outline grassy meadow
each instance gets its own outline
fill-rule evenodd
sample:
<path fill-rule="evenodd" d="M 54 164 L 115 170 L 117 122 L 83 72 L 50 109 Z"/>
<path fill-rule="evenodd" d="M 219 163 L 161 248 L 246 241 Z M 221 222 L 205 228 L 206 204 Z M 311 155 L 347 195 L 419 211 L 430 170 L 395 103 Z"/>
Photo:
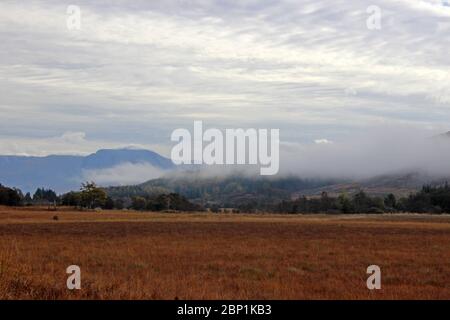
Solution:
<path fill-rule="evenodd" d="M 300 215 L 192 214 L 144 213 L 128 211 L 81 212 L 65 208 L 50 212 L 45 208 L 12 208 L 0 207 L 0 299 L 424 299 L 450 299 L 450 217 L 423 215 L 358 215 L 346 216 Z M 369 291 L 366 286 L 366 268 L 373 264 L 380 265 L 382 272 L 382 290 Z M 69 291 L 66 286 L 66 268 L 70 265 L 81 266 L 82 290 Z"/>

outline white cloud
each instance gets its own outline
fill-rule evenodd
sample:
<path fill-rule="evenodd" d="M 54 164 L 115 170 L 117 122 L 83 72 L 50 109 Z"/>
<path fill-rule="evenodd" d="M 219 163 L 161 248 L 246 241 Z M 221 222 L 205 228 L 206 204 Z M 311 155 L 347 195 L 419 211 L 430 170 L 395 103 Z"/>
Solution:
<path fill-rule="evenodd" d="M 317 139 L 313 141 L 317 144 L 330 144 L 333 142 L 327 139 Z"/>
<path fill-rule="evenodd" d="M 419 172 L 438 177 L 450 177 L 450 137 L 439 137 L 426 130 L 418 130 L 406 127 L 401 128 L 395 127 L 383 126 L 368 130 L 364 133 L 351 137 L 347 140 L 333 143 L 305 144 L 300 143 L 296 144 L 282 145 L 281 154 L 280 173 L 285 174 L 293 174 L 303 177 L 346 178 L 361 179 L 386 174 Z"/>
<path fill-rule="evenodd" d="M 66 132 L 61 136 L 61 140 L 66 142 L 69 143 L 81 143 L 85 142 L 86 134 L 83 132 Z"/>
<path fill-rule="evenodd" d="M 208 120 L 210 126 L 242 127 L 251 126 L 280 128 L 290 142 L 324 135 L 335 142 L 344 134 L 351 135 L 365 127 L 389 123 L 395 125 L 409 124 L 418 128 L 430 126 L 448 129 L 450 97 L 449 24 L 450 9 L 438 1 L 382 0 L 376 2 L 382 9 L 382 30 L 367 30 L 366 25 L 366 8 L 373 3 L 368 0 L 346 1 L 289 0 L 272 2 L 248 1 L 114 1 L 90 1 L 80 0 L 76 2 L 82 11 L 82 30 L 76 31 L 66 29 L 66 5 L 58 1 L 1 1 L 0 6 L 1 49 L 0 57 L 0 150 L 18 153 L 73 152 L 83 153 L 98 143 L 86 142 L 86 137 L 76 134 L 62 139 L 74 141 L 53 140 L 63 132 L 83 132 L 92 141 L 101 142 L 104 146 L 135 142 L 144 145 L 168 145 L 170 133 L 174 128 L 190 126 L 193 120 Z M 28 146 L 38 138 L 40 149 Z"/>
<path fill-rule="evenodd" d="M 95 170 L 84 170 L 82 181 L 93 181 L 102 186 L 132 185 L 142 183 L 152 179 L 160 178 L 166 171 L 153 167 L 152 165 L 145 163 L 138 164 L 128 163 L 124 163 L 111 168 Z"/>
<path fill-rule="evenodd" d="M 66 132 L 59 136 L 36 138 L 12 137 L 4 137 L 0 136 L 0 155 L 7 155 L 39 156 L 54 155 L 87 155 L 95 152 L 100 149 L 109 149 L 128 148 L 145 149 L 152 150 L 159 153 L 164 156 L 170 154 L 169 148 L 160 145 L 150 144 L 145 145 L 135 144 L 126 144 L 118 142 L 113 142 L 106 140 L 92 140 L 87 138 L 85 132 Z"/>

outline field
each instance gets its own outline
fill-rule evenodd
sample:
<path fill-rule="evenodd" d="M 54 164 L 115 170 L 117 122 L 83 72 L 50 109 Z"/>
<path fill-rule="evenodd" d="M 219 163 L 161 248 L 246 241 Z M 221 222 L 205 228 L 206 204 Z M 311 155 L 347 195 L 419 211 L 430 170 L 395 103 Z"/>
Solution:
<path fill-rule="evenodd" d="M 450 299 L 450 217 L 422 215 L 338 216 L 308 215 L 304 216 L 205 214 L 174 214 L 123 212 L 80 212 L 67 209 L 56 212 L 30 208 L 15 209 L 0 207 L 0 299 Z M 366 286 L 366 268 L 373 264 L 380 265 L 382 272 L 382 290 L 369 291 Z M 81 266 L 82 290 L 69 291 L 66 286 L 66 268 L 70 265 Z"/>

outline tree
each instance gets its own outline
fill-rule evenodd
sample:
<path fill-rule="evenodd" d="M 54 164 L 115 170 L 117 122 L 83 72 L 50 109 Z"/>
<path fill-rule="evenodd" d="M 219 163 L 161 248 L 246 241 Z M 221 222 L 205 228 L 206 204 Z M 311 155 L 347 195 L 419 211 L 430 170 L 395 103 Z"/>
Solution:
<path fill-rule="evenodd" d="M 388 208 L 392 209 L 396 208 L 397 204 L 397 201 L 395 195 L 391 193 L 386 196 L 384 200 L 384 205 Z"/>
<path fill-rule="evenodd" d="M 132 208 L 135 210 L 145 210 L 147 205 L 147 202 L 145 198 L 137 196 L 132 199 Z"/>
<path fill-rule="evenodd" d="M 322 192 L 320 200 L 320 211 L 325 212 L 327 212 L 331 207 L 331 202 L 332 202 L 328 196 L 328 193 L 326 192 Z"/>
<path fill-rule="evenodd" d="M 44 188 L 38 188 L 34 194 L 33 197 L 33 201 L 38 202 L 45 201 L 50 202 L 52 203 L 57 201 L 58 200 L 58 196 L 57 195 L 53 190 L 49 189 L 48 190 Z"/>
<path fill-rule="evenodd" d="M 22 205 L 24 197 L 22 193 L 19 189 L 5 187 L 0 184 L 0 204 L 10 206 L 18 206 Z"/>
<path fill-rule="evenodd" d="M 353 196 L 353 204 L 356 212 L 359 213 L 367 213 L 369 210 L 371 206 L 371 200 L 363 190 L 361 190 Z"/>
<path fill-rule="evenodd" d="M 70 192 L 63 195 L 62 195 L 61 199 L 62 205 L 67 206 L 75 206 L 77 207 L 81 205 L 81 193 L 79 192 Z"/>
<path fill-rule="evenodd" d="M 122 210 L 124 207 L 124 201 L 121 199 L 116 199 L 114 202 L 114 208 L 120 210 Z"/>
<path fill-rule="evenodd" d="M 24 198 L 24 201 L 26 205 L 31 205 L 33 201 L 30 193 L 28 192 L 27 192 Z"/>
<path fill-rule="evenodd" d="M 97 186 L 94 182 L 87 182 L 82 184 L 81 191 L 81 205 L 86 208 L 92 209 L 98 207 L 104 207 L 107 199 L 107 195 L 105 191 Z"/>
<path fill-rule="evenodd" d="M 107 197 L 106 201 L 105 202 L 104 209 L 109 210 L 110 210 L 114 209 L 115 205 L 115 204 L 114 200 L 110 197 Z"/>
<path fill-rule="evenodd" d="M 344 213 L 350 213 L 354 212 L 354 208 L 352 202 L 346 194 L 340 194 L 338 198 L 338 202 L 340 210 Z"/>

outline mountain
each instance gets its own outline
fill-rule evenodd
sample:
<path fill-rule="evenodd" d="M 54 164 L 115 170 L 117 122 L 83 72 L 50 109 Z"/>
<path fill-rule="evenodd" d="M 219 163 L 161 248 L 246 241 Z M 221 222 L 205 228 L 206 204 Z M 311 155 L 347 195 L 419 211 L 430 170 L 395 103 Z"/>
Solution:
<path fill-rule="evenodd" d="M 60 193 L 79 189 L 80 183 L 90 176 L 85 173 L 105 172 L 110 175 L 114 169 L 122 165 L 145 165 L 150 166 L 164 172 L 174 168 L 174 166 L 170 159 L 165 158 L 154 152 L 148 150 L 132 149 L 104 149 L 87 156 L 70 156 L 52 155 L 44 157 L 10 156 L 0 156 L 0 183 L 19 188 L 25 192 L 32 192 L 37 188 L 41 187 L 50 188 Z M 149 178 L 142 177 L 142 181 L 136 181 L 136 183 L 143 182 Z"/>

